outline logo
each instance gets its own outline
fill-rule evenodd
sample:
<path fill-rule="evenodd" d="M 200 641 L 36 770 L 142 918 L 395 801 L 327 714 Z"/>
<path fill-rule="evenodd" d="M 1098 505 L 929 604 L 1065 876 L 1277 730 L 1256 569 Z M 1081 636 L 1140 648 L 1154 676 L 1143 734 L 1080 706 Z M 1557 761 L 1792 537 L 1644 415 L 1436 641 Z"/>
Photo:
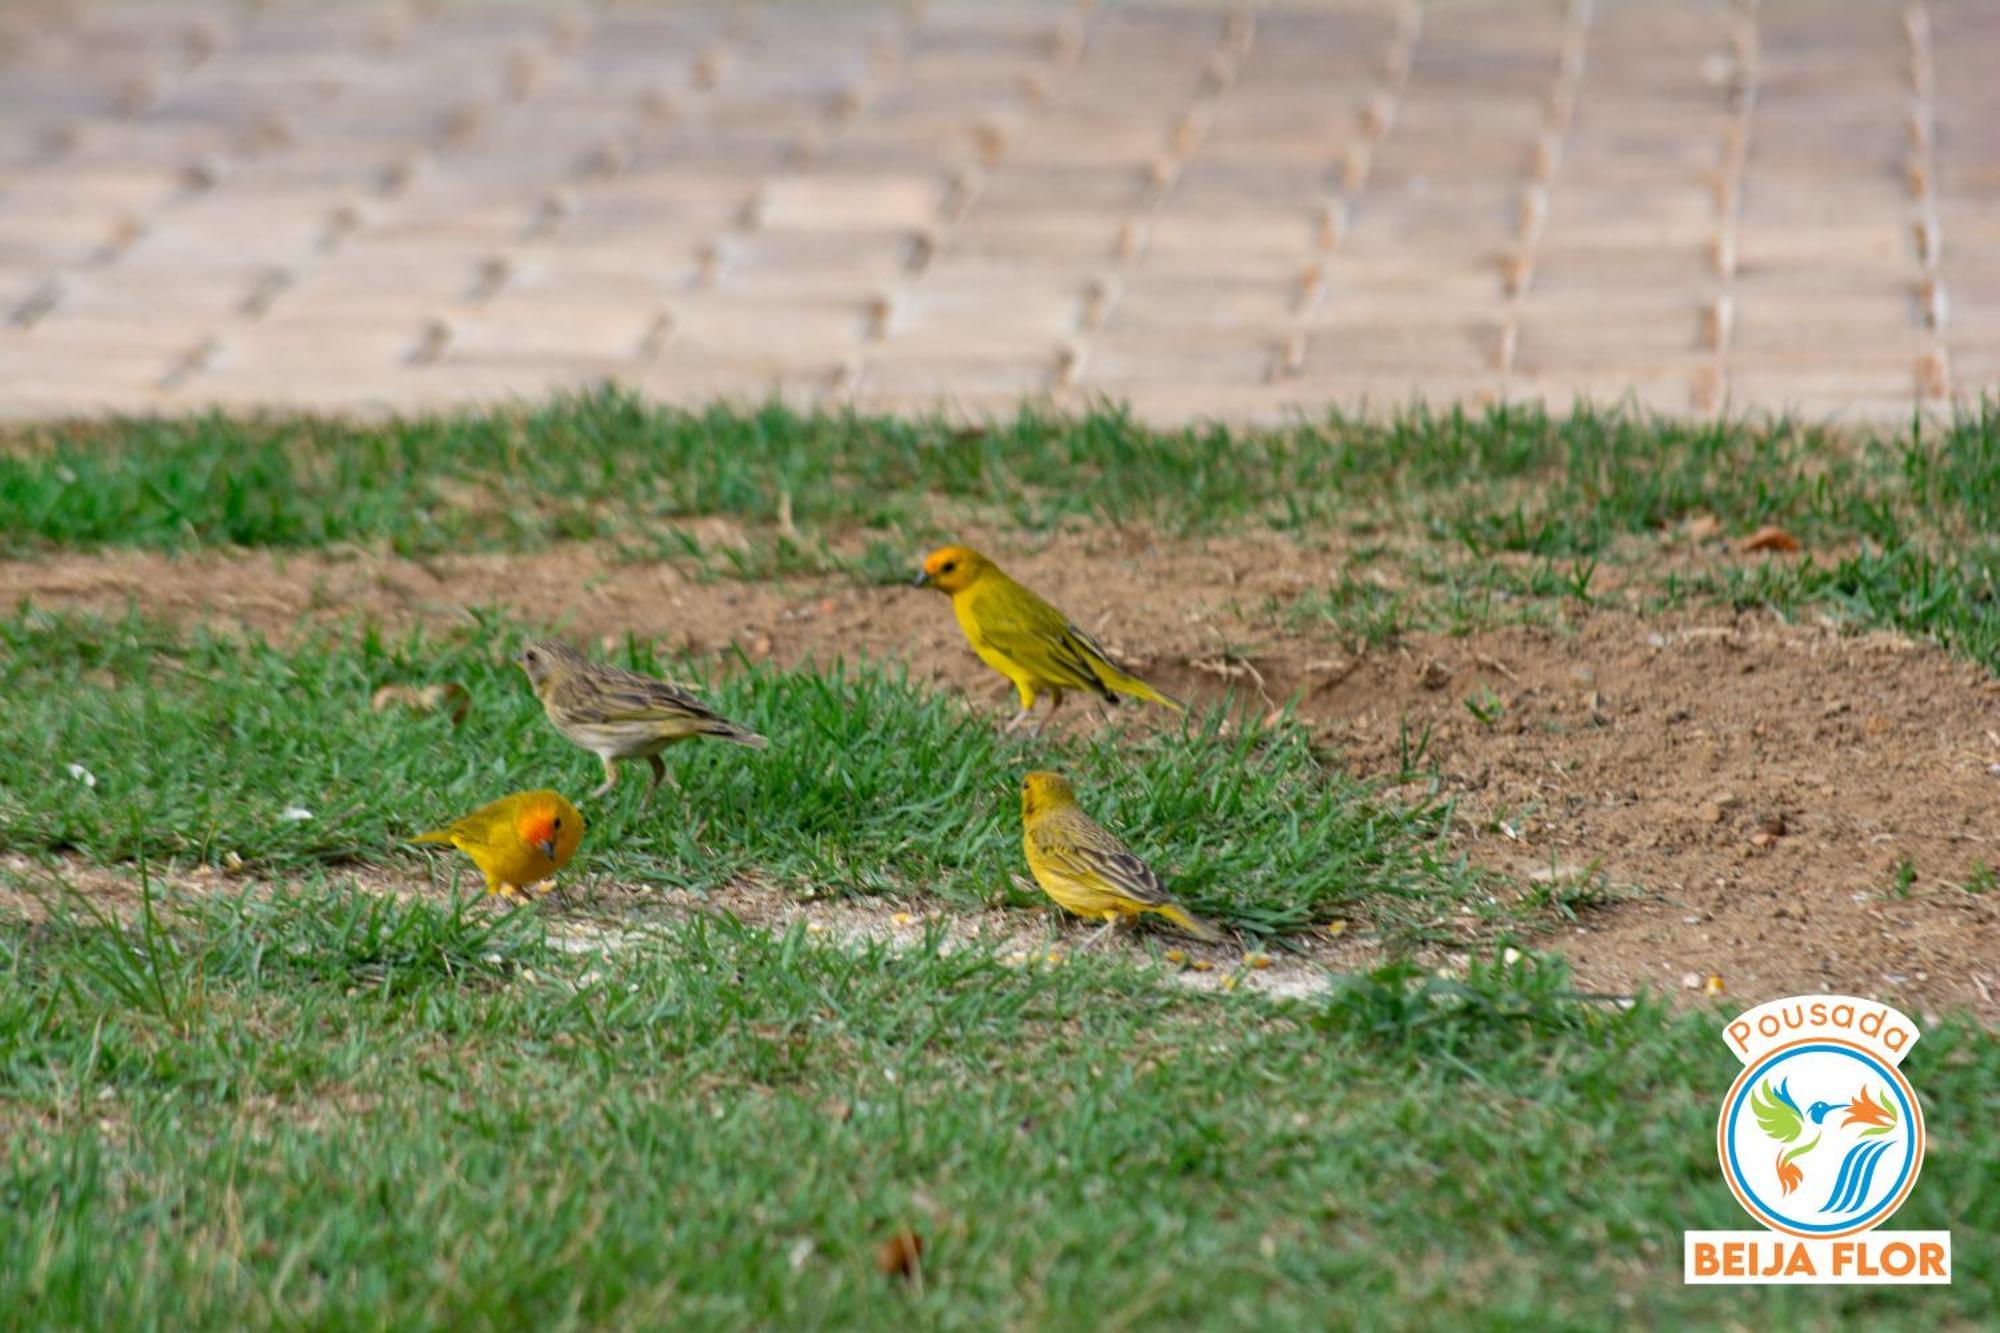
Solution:
<path fill-rule="evenodd" d="M 1715 1135 L 1723 1178 L 1739 1203 L 1765 1231 L 1685 1232 L 1684 1280 L 1690 1283 L 1950 1283 L 1950 1232 L 1877 1232 L 1902 1205 L 1917 1182 L 1925 1154 L 1925 1126 L 1917 1096 L 1898 1066 L 1920 1034 L 1912 1021 L 1891 1007 L 1853 997 L 1821 995 L 1776 1000 L 1748 1011 L 1726 1025 L 1722 1037 L 1743 1066 L 1723 1101 Z"/>

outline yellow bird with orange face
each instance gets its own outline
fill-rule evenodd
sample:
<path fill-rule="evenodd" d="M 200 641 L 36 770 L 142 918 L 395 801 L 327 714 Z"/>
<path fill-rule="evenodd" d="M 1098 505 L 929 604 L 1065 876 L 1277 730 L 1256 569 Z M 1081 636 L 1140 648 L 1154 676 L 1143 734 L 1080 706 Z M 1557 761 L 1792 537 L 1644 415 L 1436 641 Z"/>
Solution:
<path fill-rule="evenodd" d="M 1006 727 L 1010 732 L 1027 723 L 1041 694 L 1050 695 L 1050 707 L 1033 729 L 1035 734 L 1060 705 L 1067 689 L 1089 690 L 1113 706 L 1123 694 L 1185 712 L 1184 704 L 1114 665 L 1102 646 L 1048 602 L 1006 574 L 988 558 L 969 547 L 943 546 L 927 556 L 915 583 L 949 593 L 957 621 L 977 655 L 1016 686 L 1022 708 Z"/>
<path fill-rule="evenodd" d="M 510 896 L 552 876 L 574 857 L 584 834 L 584 819 L 568 800 L 552 790 L 534 790 L 507 795 L 446 825 L 413 838 L 414 843 L 450 845 L 465 853 L 483 873 L 488 894 Z"/>

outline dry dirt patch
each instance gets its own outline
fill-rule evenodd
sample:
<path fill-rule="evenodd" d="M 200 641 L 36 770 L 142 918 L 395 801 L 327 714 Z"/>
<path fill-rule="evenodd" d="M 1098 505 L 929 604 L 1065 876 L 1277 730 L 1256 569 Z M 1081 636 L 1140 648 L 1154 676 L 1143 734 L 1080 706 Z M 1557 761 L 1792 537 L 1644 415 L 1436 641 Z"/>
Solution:
<path fill-rule="evenodd" d="M 1685 976 L 1719 976 L 1729 995 L 1747 1000 L 1812 989 L 1841 989 L 1926 1009 L 1965 1006 L 2000 1019 L 2000 900 L 1965 889 L 1979 865 L 2000 865 L 2000 692 L 1990 675 L 1919 641 L 1715 609 L 1648 620 L 1626 611 L 1569 607 L 1558 627 L 1502 626 L 1459 638 L 1410 634 L 1394 647 L 1356 655 L 1278 625 L 1266 609 L 1335 576 L 1338 552 L 1273 536 L 1166 544 L 1117 536 L 1058 539 L 1007 564 L 1168 685 L 1207 699 L 1230 687 L 1279 700 L 1300 695 L 1299 717 L 1362 775 L 1394 774 L 1408 739 L 1427 733 L 1439 784 L 1460 803 L 1464 850 L 1537 893 L 1595 879 L 1611 900 L 1575 903 L 1575 922 L 1553 915 L 1550 935 L 1591 989 L 1682 988 Z M 842 581 L 700 582 L 669 566 L 623 564 L 585 547 L 520 556 L 476 555 L 416 563 L 373 555 L 167 557 L 127 552 L 0 564 L 0 599 L 116 611 L 131 602 L 159 614 L 289 633 L 301 619 L 370 615 L 392 626 L 462 616 L 466 606 L 498 606 L 539 621 L 565 617 L 581 636 L 643 632 L 696 655 L 731 647 L 781 662 L 863 654 L 907 660 L 915 677 L 967 690 L 1002 716 L 998 686 L 966 650 L 940 598 L 914 589 L 855 587 Z M 870 903 L 844 909 L 887 917 L 907 907 Z M 1072 726 L 1098 725 L 1086 709 L 1073 710 Z"/>
<path fill-rule="evenodd" d="M 1786 625 L 1767 615 L 1708 612 L 1648 622 L 1623 613 L 1587 615 L 1569 633 L 1515 626 L 1454 641 L 1412 641 L 1401 654 L 1377 656 L 1305 706 L 1361 772 L 1393 770 L 1401 733 L 1430 725 L 1434 758 L 1468 818 L 1467 843 L 1474 858 L 1532 884 L 1592 878 L 1631 895 L 1579 914 L 1555 939 L 1593 986 L 1681 988 L 1684 977 L 1719 975 L 1729 993 L 1749 999 L 1820 989 L 1851 991 L 1921 1006 L 1968 1005 L 1993 1018 L 2000 977 L 2000 896 L 1965 890 L 1976 865 L 2000 865 L 2000 698 L 1987 674 L 1901 636 Z M 1493 720 L 1482 723 L 1462 701 L 1472 694 Z M 1906 861 L 1915 876 L 1901 886 L 1897 867 Z"/>

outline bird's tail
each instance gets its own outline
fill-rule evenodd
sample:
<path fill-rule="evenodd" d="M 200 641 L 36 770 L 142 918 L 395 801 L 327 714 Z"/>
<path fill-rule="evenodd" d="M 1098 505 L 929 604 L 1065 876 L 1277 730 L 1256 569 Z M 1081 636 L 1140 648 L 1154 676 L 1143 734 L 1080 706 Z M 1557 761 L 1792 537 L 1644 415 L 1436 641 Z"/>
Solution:
<path fill-rule="evenodd" d="M 1110 681 L 1113 688 L 1119 692 L 1145 701 L 1159 704 L 1179 713 L 1186 713 L 1186 706 L 1182 701 L 1155 688 L 1139 678 L 1119 671 Z"/>
<path fill-rule="evenodd" d="M 452 835 L 448 829 L 437 829 L 420 834 L 408 840 L 413 844 L 433 844 L 452 845 Z"/>
<path fill-rule="evenodd" d="M 749 729 L 730 722 L 720 720 L 704 730 L 702 734 L 757 750 L 766 749 L 769 743 L 765 737 Z"/>
<path fill-rule="evenodd" d="M 1212 943 L 1224 942 L 1225 937 L 1221 931 L 1175 904 L 1168 903 L 1150 909 L 1171 922 L 1185 932 L 1201 940 Z"/>

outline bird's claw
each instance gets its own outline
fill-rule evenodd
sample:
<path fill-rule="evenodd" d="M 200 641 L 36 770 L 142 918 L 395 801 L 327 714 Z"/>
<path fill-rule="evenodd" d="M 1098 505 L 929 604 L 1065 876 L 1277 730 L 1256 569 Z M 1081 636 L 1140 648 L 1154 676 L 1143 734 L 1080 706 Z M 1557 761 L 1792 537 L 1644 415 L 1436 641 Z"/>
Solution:
<path fill-rule="evenodd" d="M 1090 952 L 1117 930 L 1118 920 L 1114 919 L 1107 922 L 1089 936 L 1079 948 L 1078 952 Z"/>

